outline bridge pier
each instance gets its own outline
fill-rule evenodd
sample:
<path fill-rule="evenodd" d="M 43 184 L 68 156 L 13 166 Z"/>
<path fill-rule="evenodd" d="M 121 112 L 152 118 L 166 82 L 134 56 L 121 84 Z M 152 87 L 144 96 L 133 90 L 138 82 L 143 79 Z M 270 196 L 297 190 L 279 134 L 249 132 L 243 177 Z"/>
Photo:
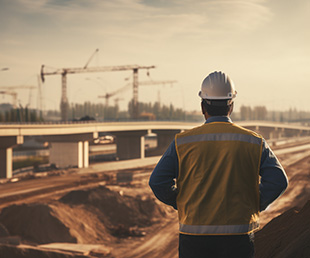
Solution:
<path fill-rule="evenodd" d="M 301 137 L 305 136 L 309 136 L 310 135 L 310 131 L 304 130 L 300 130 L 300 135 Z"/>
<path fill-rule="evenodd" d="M 181 130 L 152 130 L 153 133 L 157 134 L 157 147 L 154 151 L 155 154 L 155 151 L 157 155 L 160 155 L 164 153 L 169 145 L 172 141 L 174 138 L 176 134 L 181 132 Z"/>
<path fill-rule="evenodd" d="M 80 168 L 85 168 L 89 166 L 89 156 L 88 152 L 89 148 L 89 142 L 87 141 L 80 141 L 78 142 L 52 142 L 50 148 L 50 152 L 49 161 L 51 164 L 55 164 L 57 167 L 61 167 L 61 168 L 73 166 Z"/>
<path fill-rule="evenodd" d="M 283 137 L 283 134 L 284 132 L 282 128 L 275 127 L 274 129 L 270 131 L 269 135 L 269 139 L 278 139 Z"/>
<path fill-rule="evenodd" d="M 252 130 L 260 134 L 267 140 L 273 139 L 280 138 L 284 136 L 284 132 L 283 128 L 273 127 L 275 128 L 262 126 L 255 125 L 257 126 L 245 126 L 245 128 Z"/>
<path fill-rule="evenodd" d="M 116 137 L 117 156 L 119 160 L 136 159 L 145 157 L 144 136 L 145 135 L 147 134 L 147 130 L 143 130 L 139 131 L 131 131 L 117 132 L 113 132 L 113 133 Z"/>
<path fill-rule="evenodd" d="M 47 136 L 43 138 L 50 143 L 50 149 L 49 162 L 59 167 L 63 168 L 72 166 L 80 168 L 87 168 L 89 165 L 89 140 L 93 140 L 94 138 L 98 137 L 98 133 L 84 133 L 86 134 L 66 135 L 61 135 Z"/>
<path fill-rule="evenodd" d="M 287 137 L 294 137 L 299 136 L 300 130 L 296 130 L 288 128 L 285 128 L 284 131 L 284 136 Z"/>
<path fill-rule="evenodd" d="M 12 177 L 13 163 L 13 146 L 24 143 L 23 142 L 23 136 L 1 136 L 0 139 L 0 178 L 10 178 Z"/>

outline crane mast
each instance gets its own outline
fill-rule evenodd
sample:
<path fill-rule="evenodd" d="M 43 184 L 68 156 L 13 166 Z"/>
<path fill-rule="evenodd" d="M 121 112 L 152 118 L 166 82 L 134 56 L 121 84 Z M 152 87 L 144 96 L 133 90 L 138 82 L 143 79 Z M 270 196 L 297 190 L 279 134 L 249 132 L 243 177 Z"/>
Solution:
<path fill-rule="evenodd" d="M 141 69 L 147 69 L 147 70 L 155 68 L 155 66 L 148 66 L 130 65 L 116 66 L 94 67 L 87 67 L 87 65 L 82 68 L 65 68 L 57 69 L 53 71 L 45 71 L 45 67 L 43 64 L 41 67 L 41 79 L 43 83 L 45 80 L 45 76 L 52 75 L 62 75 L 62 92 L 60 108 L 61 110 L 61 121 L 68 121 L 68 109 L 69 105 L 67 95 L 67 74 L 85 73 L 98 72 L 122 71 L 129 70 L 133 70 L 133 97 L 134 109 L 133 118 L 136 119 L 138 118 L 138 70 Z"/>
<path fill-rule="evenodd" d="M 138 86 L 151 85 L 159 85 L 172 84 L 178 82 L 175 80 L 169 80 L 157 81 L 152 80 L 148 81 L 137 81 L 137 89 L 138 87 Z M 109 98 L 125 90 L 131 83 L 129 83 L 127 84 L 121 88 L 120 88 L 115 91 L 98 96 L 98 98 L 105 98 L 105 106 L 108 106 L 109 101 L 108 103 Z M 133 100 L 136 100 L 136 104 L 138 101 L 138 90 L 136 90 L 135 92 L 134 90 Z"/>
<path fill-rule="evenodd" d="M 109 98 L 110 98 L 119 93 L 123 91 L 131 85 L 131 83 L 129 83 L 127 84 L 121 88 L 118 89 L 112 92 L 108 93 L 107 93 L 104 95 L 99 95 L 98 98 L 105 98 L 105 106 L 108 107 L 109 105 Z"/>

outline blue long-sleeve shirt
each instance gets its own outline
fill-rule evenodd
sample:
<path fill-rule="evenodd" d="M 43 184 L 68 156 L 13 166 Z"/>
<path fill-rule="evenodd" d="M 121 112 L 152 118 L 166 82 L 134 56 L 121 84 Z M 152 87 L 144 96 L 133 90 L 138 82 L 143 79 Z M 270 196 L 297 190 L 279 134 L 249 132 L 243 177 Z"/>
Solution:
<path fill-rule="evenodd" d="M 284 192 L 288 185 L 288 182 L 286 174 L 280 163 L 264 139 L 263 142 L 263 146 L 259 174 L 261 178 L 259 186 L 260 194 L 260 211 L 265 209 Z M 178 177 L 179 166 L 178 163 L 178 158 L 175 146 L 175 141 L 173 140 L 168 148 L 159 161 L 152 173 L 149 182 L 150 187 L 157 198 L 164 203 L 177 209 L 176 201 L 177 191 L 175 188 L 175 181 Z M 229 117 L 211 117 L 207 119 L 206 123 L 217 122 L 232 122 Z"/>

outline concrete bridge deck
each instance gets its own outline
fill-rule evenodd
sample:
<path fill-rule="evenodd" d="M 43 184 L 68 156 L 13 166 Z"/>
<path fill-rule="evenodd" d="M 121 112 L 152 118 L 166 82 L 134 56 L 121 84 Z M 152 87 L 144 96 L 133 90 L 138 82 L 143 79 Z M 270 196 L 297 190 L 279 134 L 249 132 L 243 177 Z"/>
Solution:
<path fill-rule="evenodd" d="M 151 133 L 157 134 L 157 150 L 153 155 L 160 155 L 172 140 L 175 134 L 181 131 L 190 129 L 203 123 L 172 122 L 170 121 L 153 121 L 151 122 L 119 122 L 107 123 L 89 122 L 79 123 L 75 122 L 63 123 L 44 123 L 22 124 L 0 124 L 0 178 L 8 178 L 12 177 L 12 157 L 13 147 L 23 143 L 26 136 L 37 136 L 43 141 L 49 142 L 50 150 L 50 163 L 53 163 L 60 167 L 75 166 L 86 169 L 89 165 L 89 142 L 99 137 L 100 133 L 108 133 L 113 134 L 116 138 L 116 149 L 118 160 L 137 159 L 145 159 L 145 146 L 144 137 Z M 267 139 L 275 139 L 285 137 L 307 136 L 310 135 L 310 127 L 292 124 L 266 122 L 262 121 L 246 121 L 244 122 L 238 122 L 238 124 L 262 134 Z"/>

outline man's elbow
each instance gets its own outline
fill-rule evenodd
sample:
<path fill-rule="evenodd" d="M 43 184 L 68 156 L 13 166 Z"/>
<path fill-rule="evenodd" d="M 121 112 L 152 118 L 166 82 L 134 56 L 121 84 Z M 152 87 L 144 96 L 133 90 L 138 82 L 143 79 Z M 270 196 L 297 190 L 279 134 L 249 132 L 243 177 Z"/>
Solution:
<path fill-rule="evenodd" d="M 153 190 L 154 185 L 151 179 L 152 178 L 150 178 L 148 183 L 149 187 Z"/>
<path fill-rule="evenodd" d="M 284 191 L 288 188 L 289 182 L 287 178 L 286 177 L 285 183 L 283 185 Z"/>
<path fill-rule="evenodd" d="M 276 189 L 275 187 L 275 192 L 277 196 L 276 199 L 283 195 L 286 190 L 287 189 L 289 184 L 288 180 L 286 176 L 283 176 L 282 180 L 278 182 Z"/>
<path fill-rule="evenodd" d="M 275 174 L 276 177 L 275 178 L 272 182 L 273 186 L 274 184 L 274 189 L 278 191 L 281 194 L 288 188 L 289 182 L 285 172 L 283 171 L 282 170 L 280 174 L 280 172 Z"/>
<path fill-rule="evenodd" d="M 284 192 L 288 187 L 289 183 L 288 179 L 286 175 L 283 175 L 283 178 L 281 184 L 282 192 Z"/>
<path fill-rule="evenodd" d="M 154 173 L 152 173 L 149 178 L 149 180 L 148 184 L 151 189 L 154 185 L 154 181 L 156 180 Z"/>

